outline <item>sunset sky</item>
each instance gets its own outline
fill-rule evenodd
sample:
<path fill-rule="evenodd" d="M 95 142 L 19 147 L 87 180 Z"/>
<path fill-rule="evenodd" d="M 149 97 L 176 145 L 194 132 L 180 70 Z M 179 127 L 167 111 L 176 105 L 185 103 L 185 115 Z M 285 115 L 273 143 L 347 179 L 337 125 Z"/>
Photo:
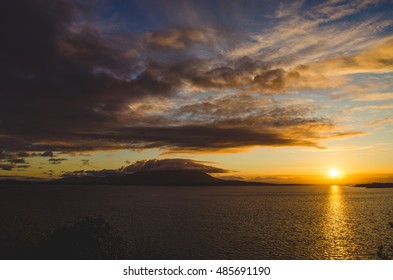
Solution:
<path fill-rule="evenodd" d="M 238 178 L 271 182 L 342 183 L 377 181 L 393 181 L 393 0 L 317 1 L 242 1 L 180 0 L 158 1 L 94 0 L 90 1 L 6 0 L 1 3 L 0 88 L 0 177 L 5 178 L 29 177 L 50 178 L 73 175 L 95 175 L 158 169 L 199 169 L 221 178 Z"/>

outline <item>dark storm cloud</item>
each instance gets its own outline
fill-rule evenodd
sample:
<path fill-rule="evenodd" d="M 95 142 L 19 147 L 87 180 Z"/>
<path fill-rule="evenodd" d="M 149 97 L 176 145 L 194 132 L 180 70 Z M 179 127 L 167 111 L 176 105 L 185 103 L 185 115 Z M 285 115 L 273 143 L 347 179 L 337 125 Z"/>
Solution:
<path fill-rule="evenodd" d="M 229 118 L 215 124 L 193 125 L 180 125 L 176 126 L 168 125 L 161 127 L 156 126 L 108 128 L 99 131 L 73 132 L 69 134 L 52 135 L 47 137 L 48 144 L 42 143 L 33 147 L 42 150 L 52 149 L 69 152 L 102 150 L 160 148 L 175 151 L 185 150 L 190 151 L 214 151 L 253 146 L 318 146 L 318 140 L 322 140 L 327 138 L 344 136 L 349 135 L 341 132 L 325 134 L 334 126 L 319 119 L 284 119 L 279 120 L 249 117 L 247 118 Z M 318 136 L 320 132 L 325 132 L 324 136 Z"/>
<path fill-rule="evenodd" d="M 143 143 L 148 147 L 165 147 L 171 150 L 183 149 L 196 150 L 220 150 L 239 147 L 259 145 L 276 146 L 301 145 L 315 145 L 311 142 L 288 138 L 275 132 L 254 131 L 245 127 L 239 128 L 227 128 L 203 126 L 175 126 L 173 127 L 137 127 L 118 133 L 118 137 L 122 140 L 121 134 L 124 134 L 125 138 L 123 140 L 132 139 L 136 144 Z"/>
<path fill-rule="evenodd" d="M 177 88 L 175 84 L 155 75 L 148 70 L 144 71 L 134 79 L 130 80 L 124 77 L 132 73 L 128 70 L 132 61 L 126 59 L 116 45 L 107 38 L 101 38 L 99 32 L 93 28 L 72 24 L 73 18 L 79 10 L 71 1 L 36 1 L 7 1 L 1 9 L 3 24 L 1 24 L 2 43 L 0 47 L 1 64 L 0 73 L 2 80 L 0 87 L 0 96 L 2 100 L 0 107 L 1 132 L 10 137 L 27 136 L 26 142 L 38 142 L 49 134 L 98 126 L 117 122 L 117 113 L 122 111 L 130 101 L 142 96 L 170 95 Z M 15 141 L 8 138 L 2 144 Z M 20 145 L 25 146 L 24 140 L 20 140 Z"/>
<path fill-rule="evenodd" d="M 187 151 L 191 152 L 212 151 L 220 151 L 242 147 L 246 147 L 263 145 L 268 146 L 317 146 L 316 142 L 311 139 L 303 140 L 299 139 L 299 136 L 290 137 L 278 132 L 260 131 L 250 128 L 245 127 L 225 128 L 210 126 L 199 126 L 193 125 L 189 126 L 143 127 L 120 128 L 106 131 L 105 133 L 101 132 L 82 133 L 77 135 L 73 135 L 73 140 L 70 144 L 58 147 L 66 151 L 85 150 L 112 149 L 135 149 L 158 148 L 174 151 Z"/>

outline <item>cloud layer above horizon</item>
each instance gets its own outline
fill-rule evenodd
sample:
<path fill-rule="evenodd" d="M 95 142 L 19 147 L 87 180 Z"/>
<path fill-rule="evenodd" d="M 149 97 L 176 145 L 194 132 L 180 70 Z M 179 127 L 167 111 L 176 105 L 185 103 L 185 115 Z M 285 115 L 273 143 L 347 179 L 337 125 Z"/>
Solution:
<path fill-rule="evenodd" d="M 174 170 L 172 171 L 187 170 L 196 170 L 201 171 L 205 173 L 226 173 L 227 170 L 219 168 L 209 165 L 209 162 L 205 162 L 197 161 L 189 159 L 177 158 L 170 159 L 161 159 L 143 160 L 137 161 L 132 164 L 116 169 L 92 170 L 79 170 L 65 173 L 62 177 L 81 177 L 85 176 L 96 177 L 119 176 L 126 174 L 129 174 L 137 172 L 154 171 L 167 171 Z"/>
<path fill-rule="evenodd" d="M 6 171 L 29 168 L 28 158 L 37 157 L 46 152 L 52 154 L 48 164 L 62 165 L 66 158 L 53 157 L 53 153 L 68 153 L 97 151 L 161 149 L 163 153 L 204 153 L 239 152 L 254 146 L 281 147 L 302 146 L 323 149 L 327 148 L 326 141 L 368 134 L 391 115 L 392 106 L 385 105 L 393 100 L 391 77 L 393 70 L 393 3 L 389 1 L 206 1 L 103 1 L 63 0 L 31 0 L 7 1 L 2 4 L 0 29 L 2 34 L 0 76 L 0 169 Z M 361 123 L 350 119 L 363 110 L 374 110 L 373 119 L 362 119 Z"/>

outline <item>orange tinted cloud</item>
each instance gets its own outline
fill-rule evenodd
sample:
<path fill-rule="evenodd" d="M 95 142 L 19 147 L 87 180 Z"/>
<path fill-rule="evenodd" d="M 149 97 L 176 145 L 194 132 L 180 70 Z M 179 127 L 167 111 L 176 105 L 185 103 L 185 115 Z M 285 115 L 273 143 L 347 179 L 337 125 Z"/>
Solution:
<path fill-rule="evenodd" d="M 335 55 L 323 60 L 308 64 L 307 68 L 311 71 L 322 73 L 329 75 L 338 75 L 360 73 L 378 73 L 393 72 L 393 39 L 388 39 L 383 43 L 375 47 L 373 47 L 352 55 L 340 55 L 342 56 Z"/>

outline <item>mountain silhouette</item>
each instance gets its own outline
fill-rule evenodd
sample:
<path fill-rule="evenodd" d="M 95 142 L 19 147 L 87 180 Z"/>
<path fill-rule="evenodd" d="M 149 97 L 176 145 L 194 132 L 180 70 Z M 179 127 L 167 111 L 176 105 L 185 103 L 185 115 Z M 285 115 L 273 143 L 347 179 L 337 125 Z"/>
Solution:
<path fill-rule="evenodd" d="M 198 170 L 160 170 L 158 171 L 142 171 L 120 176 L 96 177 L 91 176 L 73 177 L 67 177 L 52 181 L 53 183 L 62 184 L 84 184 L 115 185 L 143 185 L 152 186 L 156 185 L 185 186 L 206 186 L 251 185 L 275 185 L 268 183 L 252 182 L 233 180 L 225 180 L 216 178 Z"/>

